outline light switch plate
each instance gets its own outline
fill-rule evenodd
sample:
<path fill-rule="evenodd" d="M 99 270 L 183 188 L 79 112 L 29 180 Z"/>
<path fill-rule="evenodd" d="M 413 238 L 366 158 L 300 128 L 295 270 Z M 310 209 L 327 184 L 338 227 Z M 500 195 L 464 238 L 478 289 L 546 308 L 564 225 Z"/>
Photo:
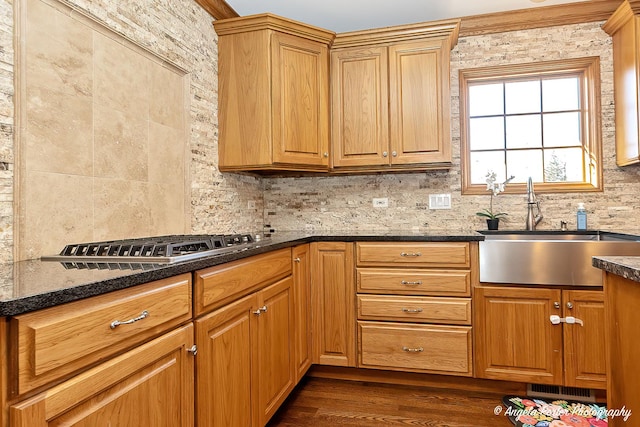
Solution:
<path fill-rule="evenodd" d="M 443 194 L 429 194 L 429 209 L 435 210 L 438 209 L 451 209 L 451 193 L 445 193 Z"/>

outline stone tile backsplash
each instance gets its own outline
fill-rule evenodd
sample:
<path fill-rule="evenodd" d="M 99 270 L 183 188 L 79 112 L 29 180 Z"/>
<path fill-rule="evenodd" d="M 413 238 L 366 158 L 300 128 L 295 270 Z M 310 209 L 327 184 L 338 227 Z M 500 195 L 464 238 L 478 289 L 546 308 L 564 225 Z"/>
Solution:
<path fill-rule="evenodd" d="M 602 29 L 599 22 L 461 38 L 451 54 L 451 114 L 453 166 L 450 170 L 421 173 L 365 176 L 341 176 L 322 178 L 271 178 L 265 182 L 265 221 L 277 230 L 334 230 L 355 229 L 359 230 L 410 229 L 427 230 L 442 229 L 476 230 L 487 228 L 484 220 L 476 216 L 476 212 L 488 206 L 490 196 L 462 196 L 460 173 L 460 127 L 458 74 L 461 69 L 599 55 L 601 63 L 601 85 L 604 186 L 604 193 L 582 193 L 538 194 L 544 218 L 538 229 L 559 229 L 561 220 L 567 221 L 570 229 L 575 229 L 577 202 L 584 202 L 587 210 L 589 228 L 616 230 L 640 229 L 640 166 L 620 168 L 615 165 L 615 134 L 614 123 L 612 46 L 610 38 Z M 501 228 L 524 229 L 526 216 L 526 195 L 501 195 L 494 200 L 496 209 L 508 213 L 507 223 L 501 221 Z M 428 205 L 428 194 L 450 193 L 452 198 L 452 210 L 429 210 Z M 389 208 L 372 208 L 372 198 L 389 197 Z"/>
<path fill-rule="evenodd" d="M 0 162 L 8 166 L 0 171 L 0 261 L 13 261 L 14 243 L 18 237 L 14 228 L 14 190 L 15 179 L 14 113 L 21 103 L 31 102 L 33 122 L 29 127 L 29 173 L 20 170 L 24 185 L 34 190 L 20 202 L 26 208 L 20 229 L 29 233 L 30 248 L 18 255 L 23 258 L 38 257 L 42 251 L 60 250 L 59 243 L 77 237 L 91 239 L 128 237 L 143 234 L 162 234 L 176 230 L 184 232 L 228 232 L 262 228 L 262 183 L 254 177 L 220 174 L 217 167 L 217 37 L 211 24 L 211 17 L 195 2 L 118 1 L 72 0 L 69 5 L 113 30 L 117 35 L 96 34 L 64 17 L 53 16 L 27 28 L 28 79 L 25 100 L 14 97 L 14 11 L 30 10 L 39 0 L 17 0 L 0 4 Z M 145 58 L 117 47 L 121 35 L 187 72 L 187 87 L 181 88 L 174 80 L 175 73 L 165 73 L 162 66 L 143 73 Z M 190 105 L 184 131 L 176 131 L 184 115 L 170 107 L 186 105 Z M 255 201 L 256 209 L 247 210 L 248 201 Z M 56 94 L 46 90 L 56 87 Z M 148 121 L 140 115 L 148 113 Z"/>

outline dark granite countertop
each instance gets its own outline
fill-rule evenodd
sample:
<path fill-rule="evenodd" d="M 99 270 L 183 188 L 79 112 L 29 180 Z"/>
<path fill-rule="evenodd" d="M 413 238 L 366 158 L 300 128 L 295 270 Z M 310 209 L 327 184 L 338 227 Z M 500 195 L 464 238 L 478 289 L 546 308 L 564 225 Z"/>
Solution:
<path fill-rule="evenodd" d="M 313 234 L 289 232 L 285 233 L 275 233 L 271 238 L 261 241 L 254 247 L 237 252 L 203 258 L 171 264 L 148 264 L 142 269 L 85 270 L 67 269 L 59 262 L 31 260 L 12 263 L 0 264 L 0 316 L 16 315 L 129 287 L 182 274 L 275 250 L 313 241 L 477 241 L 484 240 L 484 236 L 473 231 L 402 231 L 363 232 L 334 232 Z"/>
<path fill-rule="evenodd" d="M 636 257 L 632 256 L 611 256 L 607 257 L 604 256 L 600 257 L 593 257 L 592 261 L 592 265 L 605 271 L 640 283 L 640 256 Z"/>

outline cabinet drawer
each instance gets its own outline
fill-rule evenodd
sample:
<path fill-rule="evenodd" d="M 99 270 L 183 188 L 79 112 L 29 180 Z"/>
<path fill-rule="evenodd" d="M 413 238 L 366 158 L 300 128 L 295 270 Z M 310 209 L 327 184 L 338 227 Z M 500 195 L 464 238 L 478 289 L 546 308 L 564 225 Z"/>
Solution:
<path fill-rule="evenodd" d="M 291 274 L 292 270 L 291 248 L 287 248 L 210 268 L 197 271 L 195 275 L 194 294 L 194 309 L 196 317 L 248 294 L 258 289 L 262 286 L 267 285 Z"/>
<path fill-rule="evenodd" d="M 470 296 L 470 272 L 461 270 L 443 270 L 387 269 L 357 268 L 357 288 L 359 293 L 387 293 L 405 295 L 463 296 Z"/>
<path fill-rule="evenodd" d="M 408 242 L 404 243 L 398 242 L 360 242 L 356 244 L 357 256 L 357 266 L 406 266 L 429 267 L 470 267 L 469 242 Z"/>
<path fill-rule="evenodd" d="M 471 325 L 471 298 L 408 297 L 396 296 L 358 295 L 358 318 L 362 320 L 381 320 L 452 324 Z"/>
<path fill-rule="evenodd" d="M 191 318 L 191 274 L 184 274 L 179 276 L 161 280 L 138 286 L 14 317 L 11 325 L 18 340 L 17 355 L 13 360 L 17 365 L 18 393 L 22 394 L 113 355 L 183 323 Z M 124 322 L 133 319 L 139 320 L 112 327 L 112 321 Z"/>
<path fill-rule="evenodd" d="M 418 325 L 411 324 L 368 322 L 358 322 L 361 367 L 382 368 L 397 370 L 407 370 L 423 372 L 444 373 L 471 376 L 472 372 L 471 351 L 471 327 L 461 326 Z"/>

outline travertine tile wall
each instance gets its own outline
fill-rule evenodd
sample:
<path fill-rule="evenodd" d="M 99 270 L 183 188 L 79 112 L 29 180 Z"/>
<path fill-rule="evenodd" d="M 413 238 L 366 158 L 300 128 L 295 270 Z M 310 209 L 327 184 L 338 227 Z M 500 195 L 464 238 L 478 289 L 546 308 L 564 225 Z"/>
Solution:
<path fill-rule="evenodd" d="M 169 0 L 160 2 L 153 0 L 136 1 L 74 0 L 71 5 L 85 12 L 115 31 L 186 71 L 190 78 L 190 165 L 192 181 L 190 203 L 192 232 L 227 232 L 262 228 L 262 183 L 256 178 L 239 175 L 221 175 L 217 169 L 217 37 L 211 24 L 212 18 L 194 1 Z M 13 48 L 14 26 L 14 3 L 3 1 L 0 5 L 0 261 L 11 261 L 13 257 L 13 223 L 14 145 L 13 141 L 14 111 L 14 55 Z M 256 209 L 247 210 L 248 201 L 256 201 Z M 16 0 L 17 10 L 24 0 Z M 41 239 L 49 239 L 44 232 Z"/>
<path fill-rule="evenodd" d="M 538 229 L 558 229 L 561 220 L 567 221 L 570 228 L 576 228 L 575 211 L 578 202 L 584 202 L 587 208 L 589 228 L 612 230 L 640 229 L 640 166 L 620 168 L 615 165 L 612 46 L 610 37 L 601 29 L 602 23 L 583 24 L 462 38 L 452 52 L 451 67 L 451 109 L 453 166 L 450 170 L 411 174 L 310 178 L 280 178 L 267 180 L 265 190 L 265 221 L 277 230 L 363 230 L 412 229 L 426 231 L 433 229 L 474 230 L 486 228 L 486 224 L 474 213 L 488 206 L 489 196 L 461 196 L 460 165 L 460 139 L 458 73 L 460 69 L 588 56 L 601 56 L 601 73 L 604 174 L 604 193 L 538 194 L 544 217 Z M 502 195 L 494 201 L 496 208 L 509 214 L 509 223 L 501 223 L 501 228 L 524 229 L 526 214 L 526 195 Z M 452 210 L 428 210 L 428 194 L 452 193 Z M 389 208 L 372 208 L 373 197 L 389 197 Z"/>

